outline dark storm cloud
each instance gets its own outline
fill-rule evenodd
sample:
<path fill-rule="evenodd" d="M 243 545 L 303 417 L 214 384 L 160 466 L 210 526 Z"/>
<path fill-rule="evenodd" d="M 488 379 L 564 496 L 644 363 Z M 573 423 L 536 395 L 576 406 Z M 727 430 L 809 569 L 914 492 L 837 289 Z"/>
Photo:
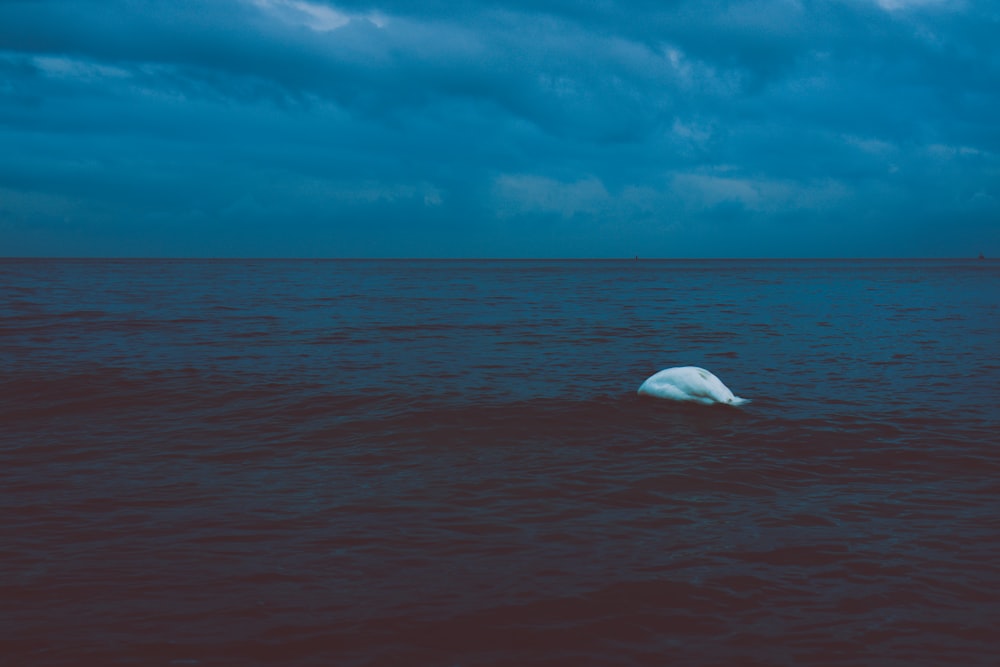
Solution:
<path fill-rule="evenodd" d="M 0 2 L 0 215 L 0 254 L 565 255 L 777 255 L 968 254 L 1000 245 L 1000 132 L 993 116 L 1000 103 L 1000 18 L 989 2 L 941 2 L 933 0 L 761 0 L 754 2 L 533 2 L 427 3 L 283 0 L 42 2 Z"/>

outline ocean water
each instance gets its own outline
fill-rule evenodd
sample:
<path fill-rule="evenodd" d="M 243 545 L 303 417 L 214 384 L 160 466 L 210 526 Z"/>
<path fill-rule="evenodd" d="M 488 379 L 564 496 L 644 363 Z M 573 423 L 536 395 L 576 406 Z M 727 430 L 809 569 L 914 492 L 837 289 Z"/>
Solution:
<path fill-rule="evenodd" d="M 1000 657 L 1000 262 L 984 261 L 183 261 L 0 260 L 0 665 L 462 665 L 996 665 Z M 646 376 L 675 364 L 705 366 L 751 403 L 743 408 L 686 406 L 636 396 Z"/>

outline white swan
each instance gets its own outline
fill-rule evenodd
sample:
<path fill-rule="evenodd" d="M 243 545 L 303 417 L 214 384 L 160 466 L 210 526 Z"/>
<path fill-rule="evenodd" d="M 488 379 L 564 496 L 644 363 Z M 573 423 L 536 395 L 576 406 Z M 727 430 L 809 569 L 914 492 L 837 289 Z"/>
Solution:
<path fill-rule="evenodd" d="M 737 406 L 749 403 L 749 399 L 739 398 L 712 373 L 701 368 L 689 366 L 669 368 L 658 372 L 644 381 L 638 389 L 638 394 L 676 401 L 694 402 L 706 405 L 721 404 Z"/>

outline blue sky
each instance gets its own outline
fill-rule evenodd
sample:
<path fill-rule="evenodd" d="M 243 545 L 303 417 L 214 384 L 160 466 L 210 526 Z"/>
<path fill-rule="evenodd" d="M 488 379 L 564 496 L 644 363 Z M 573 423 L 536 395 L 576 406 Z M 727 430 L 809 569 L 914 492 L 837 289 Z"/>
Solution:
<path fill-rule="evenodd" d="M 280 0 L 0 0 L 0 256 L 616 257 L 1000 256 L 1000 5 L 993 0 L 634 0 L 443 2 Z"/>

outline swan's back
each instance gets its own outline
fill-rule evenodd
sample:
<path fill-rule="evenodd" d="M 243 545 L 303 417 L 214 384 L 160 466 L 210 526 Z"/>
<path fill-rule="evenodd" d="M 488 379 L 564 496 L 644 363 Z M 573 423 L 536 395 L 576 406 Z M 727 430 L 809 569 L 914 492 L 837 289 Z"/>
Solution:
<path fill-rule="evenodd" d="M 638 394 L 669 400 L 710 404 L 742 405 L 750 401 L 738 397 L 715 375 L 704 369 L 692 366 L 670 368 L 660 371 L 644 381 L 638 390 Z"/>

